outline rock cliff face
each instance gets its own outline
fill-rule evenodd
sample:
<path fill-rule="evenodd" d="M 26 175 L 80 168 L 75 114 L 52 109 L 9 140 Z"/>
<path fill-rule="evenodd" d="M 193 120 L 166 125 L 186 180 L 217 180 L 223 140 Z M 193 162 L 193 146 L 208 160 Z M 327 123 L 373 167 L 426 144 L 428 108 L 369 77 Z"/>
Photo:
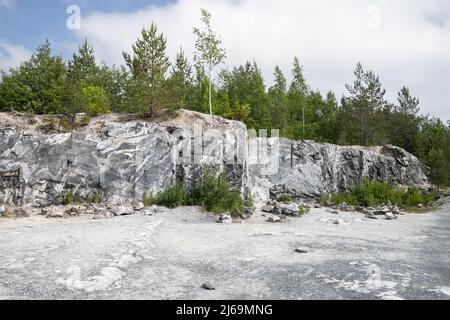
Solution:
<path fill-rule="evenodd" d="M 429 182 L 427 176 L 427 169 L 416 157 L 402 149 L 394 146 L 375 147 L 341 146 L 316 143 L 312 141 L 292 141 L 285 139 L 280 139 L 280 143 L 276 147 L 279 154 L 278 169 L 276 174 L 271 174 L 271 170 L 266 170 L 270 173 L 266 175 L 260 173 L 265 168 L 258 164 L 250 166 L 250 174 L 254 188 L 258 193 L 259 198 L 264 199 L 270 198 L 276 199 L 285 194 L 289 194 L 294 197 L 316 197 L 348 190 L 361 183 L 362 179 L 367 178 L 371 181 L 386 181 L 398 185 L 408 186 L 429 187 Z M 269 145 L 269 154 L 270 154 L 275 147 Z"/>
<path fill-rule="evenodd" d="M 110 115 L 94 118 L 89 125 L 74 132 L 46 134 L 39 129 L 44 122 L 43 117 L 34 117 L 30 123 L 29 118 L 13 114 L 0 114 L 0 202 L 46 206 L 62 200 L 69 193 L 87 199 L 99 196 L 104 201 L 115 204 L 136 200 L 141 202 L 144 192 L 156 193 L 176 180 L 190 186 L 199 178 L 201 169 L 205 164 L 214 165 L 218 172 L 224 172 L 230 182 L 244 194 L 249 191 L 258 199 L 276 198 L 287 193 L 297 197 L 313 197 L 348 189 L 355 186 L 365 177 L 377 181 L 385 181 L 405 185 L 427 185 L 426 168 L 412 155 L 399 148 L 390 146 L 369 148 L 357 147 L 344 147 L 307 141 L 294 142 L 284 139 L 266 146 L 259 137 L 247 142 L 247 132 L 244 124 L 189 111 L 180 111 L 179 116 L 172 120 L 149 122 L 118 115 Z M 260 156 L 266 152 L 270 155 L 267 161 L 261 161 Z M 253 148 L 256 142 L 260 148 Z"/>
<path fill-rule="evenodd" d="M 43 119 L 38 117 L 33 120 L 34 125 L 29 125 L 26 118 L 10 114 L 1 114 L 0 127 L 0 202 L 44 206 L 60 201 L 69 193 L 84 199 L 100 197 L 102 201 L 117 204 L 134 200 L 141 201 L 145 192 L 155 194 L 166 186 L 178 181 L 189 184 L 198 179 L 202 164 L 214 164 L 218 170 L 226 173 L 232 183 L 244 192 L 247 175 L 247 167 L 245 161 L 239 164 L 229 162 L 221 157 L 225 153 L 235 160 L 243 150 L 238 144 L 245 145 L 246 141 L 239 141 L 238 137 L 245 137 L 246 127 L 241 123 L 181 110 L 179 117 L 173 120 L 154 123 L 137 120 L 126 120 L 124 116 L 112 115 L 95 118 L 90 125 L 75 132 L 67 133 L 47 134 L 40 132 L 38 128 Z M 200 138 L 197 147 L 205 154 L 193 159 L 194 130 Z M 214 128 L 221 139 L 203 139 L 207 130 Z"/>

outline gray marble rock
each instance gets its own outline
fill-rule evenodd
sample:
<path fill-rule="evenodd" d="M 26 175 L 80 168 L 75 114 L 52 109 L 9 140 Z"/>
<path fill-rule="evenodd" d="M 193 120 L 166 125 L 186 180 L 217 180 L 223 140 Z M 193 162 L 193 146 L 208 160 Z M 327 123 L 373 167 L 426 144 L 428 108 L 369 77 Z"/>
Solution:
<path fill-rule="evenodd" d="M 429 170 L 413 155 L 400 148 L 389 145 L 380 147 L 341 146 L 310 141 L 293 141 L 286 139 L 280 139 L 279 146 L 268 144 L 267 151 L 263 158 L 270 160 L 264 165 L 262 160 L 253 160 L 249 166 L 252 189 L 257 190 L 261 200 L 277 199 L 282 195 L 290 195 L 294 198 L 313 198 L 349 190 L 362 182 L 365 177 L 371 181 L 385 181 L 396 185 L 409 186 L 415 186 L 427 189 L 430 185 L 427 175 Z M 278 165 L 278 170 L 273 169 L 274 163 Z M 279 158 L 270 155 L 279 153 Z M 254 138 L 260 143 L 261 138 Z M 260 195 L 265 193 L 266 199 Z"/>
<path fill-rule="evenodd" d="M 86 200 L 99 196 L 103 202 L 115 205 L 129 204 L 133 201 L 142 201 L 144 194 L 155 194 L 171 184 L 179 181 L 189 187 L 201 178 L 201 167 L 206 164 L 215 166 L 217 173 L 224 173 L 231 184 L 244 194 L 247 189 L 247 166 L 244 148 L 246 144 L 246 127 L 242 123 L 193 112 L 181 110 L 178 117 L 156 123 L 137 119 L 123 120 L 121 115 L 107 115 L 92 119 L 91 124 L 74 132 L 46 134 L 35 127 L 30 128 L 26 121 L 18 116 L 7 113 L 1 114 L 0 125 L 0 203 L 13 204 L 30 204 L 36 207 L 46 207 L 56 203 L 61 203 L 69 193 Z M 200 155 L 195 163 L 192 159 L 194 130 L 198 130 L 200 138 Z M 217 135 L 220 139 L 210 138 L 212 128 L 212 135 Z M 15 123 L 7 126 L 6 122 Z"/>
<path fill-rule="evenodd" d="M 248 138 L 247 129 L 243 123 L 181 109 L 175 119 L 150 122 L 128 116 L 112 114 L 93 118 L 89 125 L 74 132 L 46 134 L 37 127 L 28 123 L 29 118 L 9 113 L 2 113 L 0 119 L 0 204 L 30 205 L 41 208 L 63 202 L 71 193 L 82 199 L 98 199 L 111 205 L 129 205 L 134 202 L 142 202 L 145 194 L 155 194 L 175 182 L 181 182 L 188 188 L 200 181 L 204 165 L 214 165 L 216 174 L 223 173 L 229 182 L 244 195 L 251 193 L 256 201 L 275 199 L 288 195 L 296 201 L 300 198 L 317 197 L 353 188 L 366 178 L 372 181 L 387 181 L 398 185 L 428 187 L 427 170 L 414 156 L 399 148 L 391 146 L 379 147 L 349 147 L 317 143 L 310 141 L 291 141 L 283 138 L 278 145 L 272 141 L 255 150 L 255 142 L 258 147 L 262 138 Z M 275 214 L 296 214 L 297 209 L 275 208 Z M 265 152 L 270 156 L 264 160 L 260 159 Z M 43 123 L 43 118 L 36 117 L 37 123 Z M 196 143 L 196 136 L 200 136 L 200 143 Z"/>

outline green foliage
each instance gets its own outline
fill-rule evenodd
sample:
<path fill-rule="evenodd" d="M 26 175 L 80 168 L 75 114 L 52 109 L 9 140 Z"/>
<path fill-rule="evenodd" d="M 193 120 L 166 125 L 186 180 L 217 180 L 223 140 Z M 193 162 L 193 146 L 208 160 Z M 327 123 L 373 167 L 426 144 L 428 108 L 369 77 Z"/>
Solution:
<path fill-rule="evenodd" d="M 350 191 L 336 194 L 330 199 L 322 199 L 322 203 L 328 203 L 339 204 L 346 203 L 352 205 L 370 206 L 381 205 L 389 203 L 407 207 L 412 207 L 420 204 L 427 205 L 436 200 L 437 194 L 433 192 L 429 193 L 422 192 L 415 188 L 411 188 L 406 191 L 395 187 L 386 182 L 369 182 L 366 178 L 361 184 Z"/>
<path fill-rule="evenodd" d="M 109 103 L 108 99 L 104 91 L 101 87 L 89 86 L 82 89 L 83 99 L 83 103 L 85 107 L 86 112 L 90 115 L 95 115 L 108 113 L 110 112 Z"/>
<path fill-rule="evenodd" d="M 70 191 L 64 194 L 63 195 L 61 203 L 63 205 L 67 205 L 71 204 L 75 202 L 75 198 L 73 193 L 71 192 L 73 191 Z"/>
<path fill-rule="evenodd" d="M 85 112 L 89 112 L 84 90 L 86 87 L 97 86 L 101 85 L 100 69 L 96 63 L 93 47 L 85 39 L 84 41 L 78 50 L 68 62 L 67 66 L 65 86 L 66 93 L 65 102 L 65 113 L 72 114 Z"/>
<path fill-rule="evenodd" d="M 305 77 L 299 59 L 295 57 L 291 71 L 292 80 L 288 81 L 279 67 L 274 68 L 274 85 L 267 89 L 261 70 L 255 61 L 232 68 L 220 71 L 217 83 L 213 79 L 213 69 L 226 58 L 225 50 L 221 48 L 221 41 L 211 28 L 211 16 L 206 10 L 202 10 L 203 29 L 194 28 L 196 51 L 193 65 L 180 49 L 172 67 L 166 52 L 167 40 L 154 23 L 149 29 L 143 29 L 131 52 L 123 54 L 126 66 L 97 65 L 94 49 L 87 41 L 83 41 L 76 53 L 65 64 L 62 58 L 53 54 L 49 42 L 45 41 L 30 58 L 18 67 L 0 73 L 0 111 L 16 111 L 28 114 L 63 114 L 64 116 L 48 120 L 42 128 L 47 132 L 68 132 L 88 124 L 88 118 L 83 119 L 80 124 L 74 122 L 76 113 L 86 113 L 90 116 L 105 112 L 136 113 L 147 116 L 174 115 L 180 107 L 206 113 L 213 109 L 215 114 L 231 119 L 245 122 L 249 129 L 279 129 L 281 136 L 295 140 L 302 139 L 341 144 L 379 145 L 392 144 L 403 148 L 417 156 L 430 170 L 430 178 L 439 188 L 450 185 L 450 127 L 441 120 L 419 115 L 420 102 L 407 87 L 403 86 L 398 93 L 397 101 L 391 103 L 385 100 L 385 91 L 379 78 L 373 71 L 365 70 L 361 63 L 356 66 L 353 83 L 346 85 L 348 91 L 339 102 L 331 91 L 324 95 L 316 90 L 312 90 Z"/>
<path fill-rule="evenodd" d="M 203 171 L 201 179 L 192 188 L 187 189 L 180 183 L 172 185 L 168 187 L 153 198 L 148 193 L 144 193 L 144 204 L 147 206 L 154 204 L 161 205 L 171 208 L 175 208 L 184 205 L 193 205 L 200 206 L 206 211 L 216 213 L 233 212 L 237 212 L 245 206 L 253 207 L 253 201 L 250 196 L 243 200 L 239 191 L 231 188 L 223 175 L 216 176 L 212 168 L 206 167 Z"/>
<path fill-rule="evenodd" d="M 300 205 L 299 208 L 299 215 L 302 216 L 303 216 L 309 213 L 310 211 L 310 207 L 306 205 Z"/>
<path fill-rule="evenodd" d="M 204 25 L 204 31 L 197 28 L 193 29 L 194 34 L 197 38 L 195 45 L 196 50 L 194 58 L 197 64 L 203 67 L 203 70 L 207 71 L 209 86 L 209 108 L 210 114 L 213 114 L 212 107 L 212 72 L 216 66 L 224 62 L 226 58 L 226 50 L 220 47 L 221 41 L 219 37 L 213 32 L 211 24 L 211 15 L 206 9 L 201 9 L 201 20 Z"/>
<path fill-rule="evenodd" d="M 144 113 L 150 116 L 157 115 L 161 109 L 170 107 L 170 92 L 167 88 L 166 74 L 171 65 L 168 56 L 166 55 L 167 41 L 163 34 L 159 34 L 156 24 L 152 23 L 150 29 L 143 28 L 141 32 L 141 36 L 132 47 L 133 53 L 131 54 L 124 52 L 123 56 L 133 78 L 131 84 L 131 95 L 138 112 Z"/>
<path fill-rule="evenodd" d="M 287 204 L 291 203 L 292 201 L 292 196 L 289 194 L 285 194 L 281 196 L 279 200 L 279 201 L 284 203 Z"/>
<path fill-rule="evenodd" d="M 183 184 L 176 184 L 171 186 L 170 186 L 163 191 L 159 193 L 154 200 L 155 204 L 164 206 L 170 208 L 175 208 L 181 206 L 185 204 L 186 198 L 186 193 Z"/>
<path fill-rule="evenodd" d="M 46 40 L 31 57 L 28 61 L 23 62 L 17 69 L 10 69 L 8 73 L 2 72 L 0 86 L 0 111 L 31 111 L 36 114 L 41 114 L 58 113 L 62 111 L 64 91 L 65 67 L 61 57 L 52 55 L 50 42 Z"/>
<path fill-rule="evenodd" d="M 200 205 L 204 210 L 216 213 L 222 213 L 228 211 L 233 212 L 237 211 L 243 207 L 243 201 L 239 191 L 231 188 L 225 177 L 222 175 L 216 176 L 214 168 L 205 167 L 201 179 L 192 189 L 189 194 L 188 203 L 192 205 Z"/>
<path fill-rule="evenodd" d="M 244 199 L 243 206 L 243 207 L 252 208 L 254 207 L 254 201 L 252 196 L 250 192 Z"/>

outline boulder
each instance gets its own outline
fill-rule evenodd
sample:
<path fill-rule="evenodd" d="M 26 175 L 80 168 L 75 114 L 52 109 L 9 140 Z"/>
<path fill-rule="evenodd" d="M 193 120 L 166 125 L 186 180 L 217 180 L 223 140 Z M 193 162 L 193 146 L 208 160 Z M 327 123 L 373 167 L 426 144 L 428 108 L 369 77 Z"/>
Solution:
<path fill-rule="evenodd" d="M 398 218 L 398 217 L 391 212 L 387 212 L 386 214 L 385 212 L 385 218 L 388 220 L 394 220 Z"/>
<path fill-rule="evenodd" d="M 286 216 L 299 216 L 300 214 L 300 212 L 299 205 L 295 203 L 292 203 L 287 205 L 285 204 L 280 205 L 281 210 L 281 214 L 285 215 Z"/>
<path fill-rule="evenodd" d="M 371 219 L 376 220 L 378 219 L 376 215 L 372 212 L 368 212 L 365 216 L 367 219 Z"/>
<path fill-rule="evenodd" d="M 263 212 L 268 213 L 272 213 L 275 207 L 270 205 L 266 205 L 262 207 L 261 210 Z"/>
<path fill-rule="evenodd" d="M 114 215 L 115 216 L 122 216 L 133 215 L 134 213 L 134 209 L 130 207 L 120 206 L 116 206 L 111 209 L 111 211 Z"/>

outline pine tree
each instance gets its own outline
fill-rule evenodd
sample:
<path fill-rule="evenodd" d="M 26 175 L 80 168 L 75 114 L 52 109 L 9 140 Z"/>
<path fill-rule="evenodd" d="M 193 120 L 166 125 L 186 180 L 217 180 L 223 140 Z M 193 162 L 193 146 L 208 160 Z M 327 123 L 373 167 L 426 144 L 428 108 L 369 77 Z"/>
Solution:
<path fill-rule="evenodd" d="M 401 147 L 412 153 L 417 152 L 417 137 L 419 133 L 420 118 L 416 117 L 420 109 L 420 100 L 410 95 L 409 88 L 404 87 L 398 92 L 398 105 L 393 105 L 391 109 L 392 111 L 389 115 L 387 121 L 390 127 L 390 142 L 393 144 Z"/>
<path fill-rule="evenodd" d="M 306 126 L 305 111 L 309 89 L 308 85 L 307 85 L 303 75 L 303 70 L 301 66 L 297 57 L 294 57 L 294 63 L 292 73 L 293 79 L 289 89 L 289 99 L 290 109 L 289 107 L 290 119 L 295 121 L 301 118 L 302 134 L 302 138 L 306 138 Z M 298 116 L 298 110 L 301 110 L 301 117 Z"/>
<path fill-rule="evenodd" d="M 68 61 L 67 66 L 66 93 L 65 109 L 66 113 L 72 114 L 80 112 L 86 112 L 87 105 L 86 107 L 83 90 L 88 87 L 98 87 L 97 91 L 104 90 L 101 89 L 100 76 L 100 68 L 96 63 L 93 47 L 89 43 L 86 39 L 79 48 L 78 52 L 73 55 L 72 59 Z"/>
<path fill-rule="evenodd" d="M 399 91 L 397 100 L 398 102 L 398 106 L 396 106 L 396 112 L 406 115 L 410 115 L 414 116 L 418 114 L 420 110 L 420 101 L 418 98 L 411 96 L 409 88 L 408 88 L 404 86 L 400 91 Z"/>
<path fill-rule="evenodd" d="M 193 76 L 192 67 L 185 55 L 183 50 L 181 47 L 180 50 L 177 54 L 176 60 L 173 66 L 171 71 L 171 75 L 169 80 L 171 89 L 174 95 L 178 105 L 182 108 L 191 109 L 193 108 L 195 103 L 193 83 Z"/>
<path fill-rule="evenodd" d="M 133 78 L 133 90 L 132 95 L 134 98 L 138 111 L 143 112 L 147 112 L 149 116 L 154 116 L 160 109 L 170 107 L 170 99 L 168 99 L 166 88 L 166 74 L 171 65 L 166 54 L 167 41 L 163 34 L 158 34 L 158 30 L 156 24 L 152 23 L 150 29 L 143 28 L 141 32 L 141 36 L 132 47 L 133 53 L 131 54 L 124 52 L 123 56 Z"/>
<path fill-rule="evenodd" d="M 268 93 L 270 101 L 271 107 L 272 128 L 281 130 L 281 133 L 284 134 L 287 130 L 286 126 L 287 118 L 287 81 L 283 73 L 280 68 L 276 65 L 274 73 L 274 85 L 270 88 Z"/>
<path fill-rule="evenodd" d="M 351 96 L 345 98 L 344 108 L 345 106 L 346 121 L 350 121 L 354 123 L 353 127 L 357 129 L 358 137 L 350 132 L 346 132 L 352 142 L 364 145 L 377 144 L 383 144 L 386 140 L 386 128 L 384 128 L 385 123 L 380 119 L 384 110 L 387 106 L 386 102 L 384 98 L 386 91 L 382 86 L 379 77 L 371 71 L 365 71 L 361 63 L 358 63 L 354 73 L 356 79 L 352 85 L 346 84 L 346 87 Z"/>
<path fill-rule="evenodd" d="M 250 107 L 250 114 L 246 117 L 245 122 L 249 128 L 259 129 L 260 128 L 270 128 L 270 121 L 268 100 L 262 74 L 256 63 L 246 62 L 246 64 L 235 68 L 231 71 L 223 70 L 220 74 L 221 90 L 225 91 L 228 95 L 228 98 L 233 106 L 244 106 L 246 105 Z"/>

